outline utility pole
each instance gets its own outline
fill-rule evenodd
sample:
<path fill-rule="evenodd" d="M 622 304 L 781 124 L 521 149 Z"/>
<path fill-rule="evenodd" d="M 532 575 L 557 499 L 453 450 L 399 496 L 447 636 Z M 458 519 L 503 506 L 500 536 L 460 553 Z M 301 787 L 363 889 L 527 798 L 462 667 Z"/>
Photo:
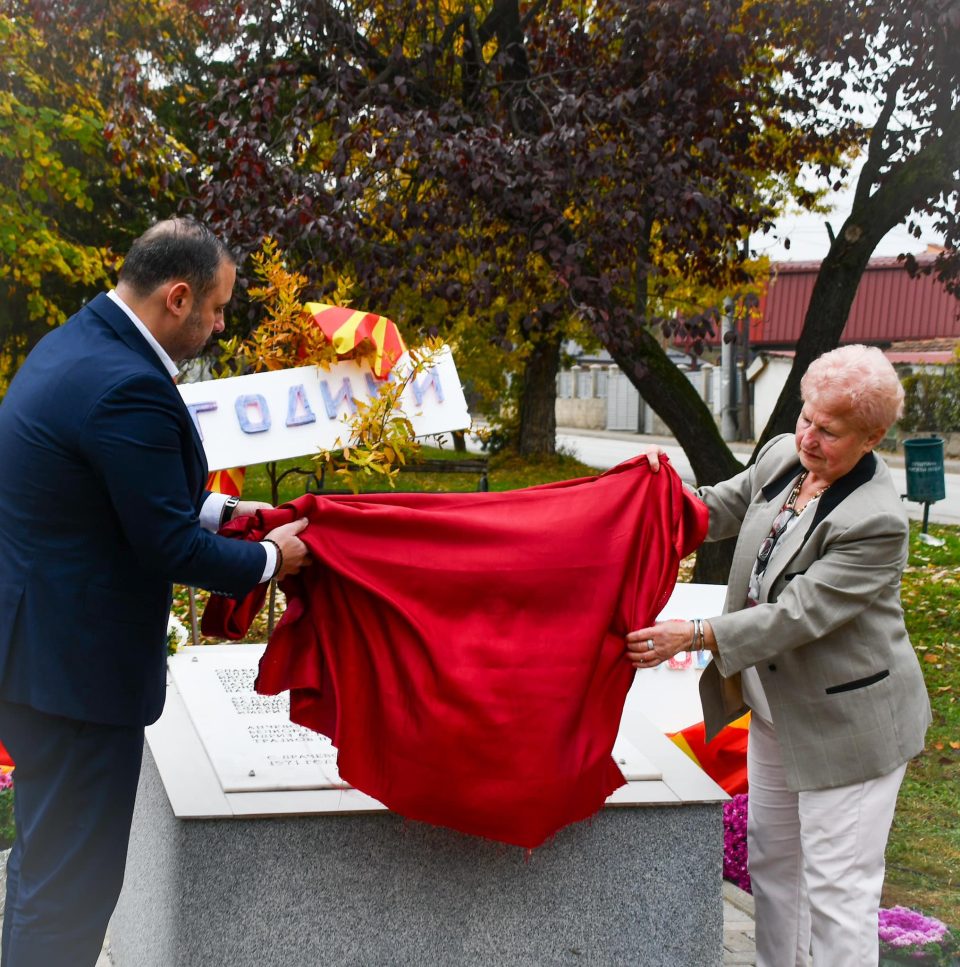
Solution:
<path fill-rule="evenodd" d="M 724 299 L 721 323 L 721 368 L 722 374 L 721 383 L 723 398 L 721 413 L 721 436 L 724 441 L 729 442 L 738 440 L 737 415 L 737 378 L 735 332 L 733 320 L 733 300 L 729 297 Z"/>

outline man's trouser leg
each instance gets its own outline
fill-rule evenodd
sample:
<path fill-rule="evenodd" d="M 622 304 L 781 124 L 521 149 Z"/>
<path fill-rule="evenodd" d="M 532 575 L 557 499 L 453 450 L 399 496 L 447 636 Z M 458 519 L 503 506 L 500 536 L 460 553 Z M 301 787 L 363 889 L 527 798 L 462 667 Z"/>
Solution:
<path fill-rule="evenodd" d="M 17 834 L 8 864 L 2 945 L 2 967 L 93 967 L 101 950 L 106 928 L 120 893 L 143 749 L 143 728 L 109 726 L 44 714 L 26 706 L 0 701 L 0 737 L 15 762 L 14 788 Z"/>

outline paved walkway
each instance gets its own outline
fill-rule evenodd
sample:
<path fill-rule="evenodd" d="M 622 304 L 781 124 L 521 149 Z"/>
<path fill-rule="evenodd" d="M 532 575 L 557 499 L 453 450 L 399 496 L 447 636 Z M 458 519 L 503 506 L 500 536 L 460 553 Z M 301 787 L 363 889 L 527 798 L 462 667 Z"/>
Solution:
<path fill-rule="evenodd" d="M 651 444 L 659 445 L 667 452 L 674 467 L 685 481 L 692 484 L 694 476 L 686 455 L 673 438 L 615 431 L 602 431 L 557 427 L 557 444 L 577 456 L 586 464 L 603 470 L 637 454 Z M 960 461 L 947 458 L 944 462 L 944 477 L 945 499 L 929 506 L 929 521 L 938 524 L 960 525 Z M 905 494 L 907 489 L 904 458 L 902 454 L 882 452 L 881 456 L 888 465 L 898 494 Z M 753 444 L 735 442 L 728 445 L 735 456 L 743 462 L 747 461 L 753 449 Z M 919 520 L 923 518 L 924 505 L 904 500 L 904 508 L 910 518 Z"/>
<path fill-rule="evenodd" d="M 754 919 L 754 905 L 752 896 L 725 880 L 723 884 L 723 896 L 724 900 L 723 915 L 724 926 L 723 937 L 723 967 L 733 967 L 737 965 L 756 965 Z"/>

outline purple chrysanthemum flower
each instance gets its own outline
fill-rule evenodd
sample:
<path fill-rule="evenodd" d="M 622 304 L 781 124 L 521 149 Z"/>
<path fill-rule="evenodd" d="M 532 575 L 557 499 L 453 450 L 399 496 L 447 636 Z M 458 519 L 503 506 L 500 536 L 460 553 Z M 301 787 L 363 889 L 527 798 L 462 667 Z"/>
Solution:
<path fill-rule="evenodd" d="M 723 805 L 724 831 L 724 852 L 723 877 L 747 892 L 751 892 L 750 876 L 747 867 L 747 810 L 748 798 L 747 794 L 739 794 Z"/>
<path fill-rule="evenodd" d="M 947 934 L 947 925 L 937 919 L 907 908 L 898 906 L 888 909 L 880 909 L 879 914 L 879 939 L 894 948 L 904 948 L 910 946 L 921 946 L 942 942 Z"/>

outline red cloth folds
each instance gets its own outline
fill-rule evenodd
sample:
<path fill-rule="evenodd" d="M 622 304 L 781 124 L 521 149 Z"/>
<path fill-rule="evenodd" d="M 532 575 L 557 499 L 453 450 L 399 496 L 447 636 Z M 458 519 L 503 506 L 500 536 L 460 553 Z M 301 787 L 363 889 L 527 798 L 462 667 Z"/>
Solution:
<path fill-rule="evenodd" d="M 316 563 L 281 585 L 289 603 L 261 660 L 256 688 L 265 695 L 291 690 L 291 720 L 329 736 L 337 748 L 341 778 L 404 816 L 532 849 L 564 826 L 592 815 L 624 780 L 610 756 L 633 671 L 625 656 L 624 634 L 652 622 L 673 590 L 680 559 L 699 545 L 706 533 L 707 512 L 666 462 L 656 474 L 638 457 L 597 476 L 502 493 L 432 494 L 305 495 L 289 504 L 232 522 L 223 532 L 258 540 L 267 530 L 303 515 L 311 522 L 301 535 Z M 263 602 L 267 586 L 261 585 L 244 601 L 212 597 L 203 616 L 203 633 L 241 638 Z"/>

